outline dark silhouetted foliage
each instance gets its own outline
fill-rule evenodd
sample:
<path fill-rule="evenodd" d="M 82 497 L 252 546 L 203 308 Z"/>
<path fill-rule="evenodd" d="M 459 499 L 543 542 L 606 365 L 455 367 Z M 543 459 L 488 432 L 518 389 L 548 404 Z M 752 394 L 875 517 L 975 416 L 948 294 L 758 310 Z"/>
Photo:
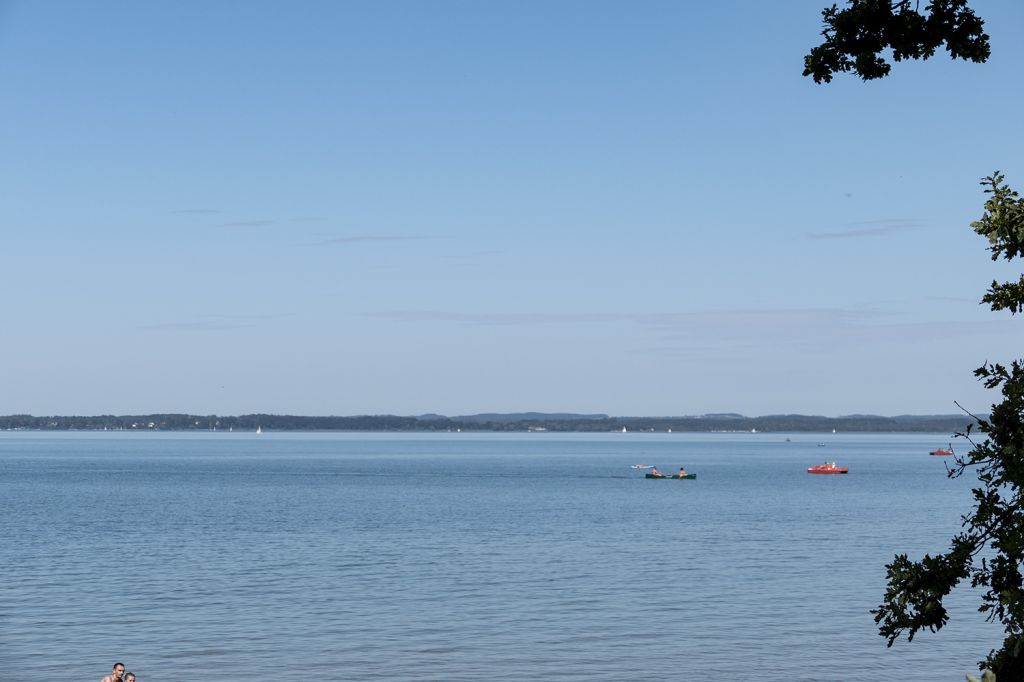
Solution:
<path fill-rule="evenodd" d="M 804 76 L 812 76 L 816 83 L 830 82 L 835 73 L 852 71 L 865 80 L 881 78 L 890 74 L 891 64 L 884 58 L 887 51 L 895 62 L 911 59 L 929 59 L 943 43 L 951 57 L 984 63 L 990 55 L 989 36 L 982 31 L 984 23 L 968 6 L 967 0 L 934 0 L 926 5 L 924 13 L 919 12 L 919 3 L 911 0 L 849 0 L 849 6 L 841 10 L 835 5 L 823 10 L 824 42 L 805 56 Z"/>
<path fill-rule="evenodd" d="M 943 599 L 966 578 L 981 593 L 980 611 L 1003 625 L 1005 637 L 1001 647 L 992 651 L 983 663 L 1004 680 L 1024 680 L 1024 428 L 1024 361 L 1017 359 L 1008 366 L 987 362 L 974 372 L 987 388 L 1000 390 L 1002 398 L 987 417 L 975 417 L 963 436 L 973 445 L 968 455 L 957 458 L 948 475 L 958 478 L 971 469 L 980 485 L 973 489 L 975 508 L 962 517 L 961 531 L 953 537 L 948 552 L 916 561 L 901 553 L 887 566 L 888 584 L 882 604 L 873 612 L 880 631 L 890 646 L 904 633 L 910 641 L 922 629 L 937 631 L 949 621 Z M 887 76 L 892 66 L 880 55 L 889 49 L 895 61 L 930 58 L 943 43 L 952 57 L 984 63 L 991 52 L 982 21 L 968 6 L 967 0 L 934 0 L 925 6 L 925 15 L 918 12 L 919 4 L 908 1 L 850 0 L 848 7 L 840 11 L 835 5 L 823 11 L 825 41 L 806 56 L 804 76 L 812 76 L 817 83 L 830 82 L 834 73 L 855 71 L 864 81 Z M 1024 202 L 998 172 L 982 180 L 987 197 L 982 217 L 971 226 L 988 240 L 992 259 L 1011 261 L 1024 255 Z M 1007 310 L 1013 315 L 1024 309 L 1024 274 L 1017 282 L 994 282 L 981 301 L 995 311 Z"/>
<path fill-rule="evenodd" d="M 988 362 L 974 372 L 988 389 L 1001 389 L 1002 399 L 987 418 L 977 418 L 963 435 L 974 446 L 965 457 L 957 457 L 949 475 L 956 478 L 973 469 L 981 485 L 973 490 L 975 509 L 963 517 L 962 530 L 953 538 L 948 552 L 912 562 L 906 554 L 897 555 L 888 569 L 888 586 L 882 603 L 873 614 L 890 646 L 904 632 L 910 641 L 921 629 L 939 630 L 949 619 L 942 601 L 958 583 L 969 578 L 972 586 L 980 589 L 982 604 L 978 609 L 1004 626 L 1005 638 L 1001 649 L 991 651 L 984 665 L 992 669 L 1000 679 L 1024 680 L 1024 536 L 1024 364 L 1017 359 L 1008 366 Z M 1024 201 L 1003 182 L 1003 176 L 997 172 L 982 181 L 989 195 L 982 218 L 971 225 L 977 232 L 989 239 L 992 258 L 1010 260 L 1024 255 Z M 1009 310 L 1013 315 L 1024 307 L 1024 292 L 1018 284 L 994 282 L 983 299 L 994 311 Z M 971 437 L 974 429 L 984 438 Z"/>

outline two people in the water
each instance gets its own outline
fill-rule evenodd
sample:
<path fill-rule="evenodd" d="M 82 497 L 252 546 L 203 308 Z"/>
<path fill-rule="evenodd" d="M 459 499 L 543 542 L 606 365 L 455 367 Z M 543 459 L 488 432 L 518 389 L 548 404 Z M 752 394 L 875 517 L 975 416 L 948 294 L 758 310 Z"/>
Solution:
<path fill-rule="evenodd" d="M 135 682 L 136 677 L 134 673 L 125 671 L 125 664 L 118 662 L 113 665 L 112 673 L 101 678 L 100 682 Z"/>
<path fill-rule="evenodd" d="M 658 471 L 656 467 L 652 467 L 650 472 L 654 477 L 661 478 L 668 477 L 659 471 Z M 678 474 L 675 478 L 683 478 L 687 475 L 686 471 L 684 467 L 680 467 Z"/>

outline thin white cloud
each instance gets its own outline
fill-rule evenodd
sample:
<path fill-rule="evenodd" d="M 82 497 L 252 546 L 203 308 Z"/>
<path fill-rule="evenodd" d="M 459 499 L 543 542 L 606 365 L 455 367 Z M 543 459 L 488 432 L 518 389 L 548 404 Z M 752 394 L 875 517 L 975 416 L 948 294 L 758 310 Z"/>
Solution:
<path fill-rule="evenodd" d="M 880 237 L 902 232 L 923 229 L 926 222 L 915 219 L 882 219 L 880 220 L 845 223 L 840 229 L 808 233 L 807 238 L 813 240 L 845 239 L 871 237 Z"/>
<path fill-rule="evenodd" d="M 429 237 L 422 236 L 402 235 L 352 235 L 354 236 L 339 237 L 325 240 L 311 244 L 311 246 L 326 246 L 341 245 L 361 243 L 386 242 L 415 241 L 429 239 Z"/>
<path fill-rule="evenodd" d="M 925 296 L 924 299 L 931 301 L 947 302 L 980 304 L 979 298 L 967 297 L 937 296 Z"/>
<path fill-rule="evenodd" d="M 198 315 L 195 319 L 187 321 L 168 321 L 140 325 L 140 329 L 151 330 L 211 331 L 242 328 L 248 328 L 256 326 L 261 322 L 288 316 L 283 313 L 270 313 L 266 314 L 242 315 Z"/>
<path fill-rule="evenodd" d="M 239 321 L 255 321 L 277 319 L 290 316 L 290 313 L 261 313 L 259 314 L 234 314 L 230 315 L 222 314 L 206 314 L 197 316 L 201 319 L 238 320 Z"/>
<path fill-rule="evenodd" d="M 629 321 L 637 316 L 629 314 L 599 313 L 590 314 L 580 313 L 464 313 L 440 311 L 390 311 L 386 312 L 363 312 L 362 316 L 409 322 L 449 322 L 480 325 L 511 325 L 554 324 L 578 322 L 586 322 Z"/>
<path fill-rule="evenodd" d="M 170 330 L 193 331 L 211 331 L 252 327 L 256 325 L 253 323 L 247 323 L 235 321 L 215 320 L 197 320 L 188 322 L 166 322 L 140 325 L 140 328 L 146 330 Z"/>
<path fill-rule="evenodd" d="M 431 323 L 488 326 L 589 325 L 625 324 L 648 329 L 666 345 L 662 352 L 672 352 L 672 348 L 686 346 L 689 352 L 702 345 L 713 346 L 726 343 L 733 347 L 763 347 L 777 345 L 820 348 L 822 344 L 835 346 L 874 345 L 882 342 L 919 343 L 923 339 L 944 339 L 972 337 L 1017 332 L 1016 327 L 999 321 L 907 321 L 901 312 L 873 309 L 822 308 L 818 309 L 784 309 L 646 313 L 465 313 L 446 311 L 411 311 L 365 312 L 362 316 L 408 323 Z"/>
<path fill-rule="evenodd" d="M 785 325 L 812 320 L 834 322 L 840 319 L 859 319 L 890 314 L 882 311 L 867 310 L 820 309 L 743 310 L 698 312 L 628 313 L 613 312 L 603 313 L 463 313 L 447 311 L 386 311 L 364 312 L 363 316 L 414 322 L 452 322 L 469 324 L 494 325 L 631 322 L 656 327 L 675 327 L 691 325 L 697 323 L 741 328 L 754 324 L 763 325 L 767 323 Z"/>
<path fill-rule="evenodd" d="M 260 227 L 274 224 L 274 220 L 260 219 L 258 220 L 239 221 L 220 223 L 219 227 Z"/>

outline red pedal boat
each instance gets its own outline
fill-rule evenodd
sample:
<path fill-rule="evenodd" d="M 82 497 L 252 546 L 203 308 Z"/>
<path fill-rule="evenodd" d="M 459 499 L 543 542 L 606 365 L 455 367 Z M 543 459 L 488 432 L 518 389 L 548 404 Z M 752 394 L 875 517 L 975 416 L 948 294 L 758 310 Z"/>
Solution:
<path fill-rule="evenodd" d="M 807 470 L 808 473 L 817 474 L 848 474 L 848 468 L 844 467 L 839 467 L 833 462 L 826 462 L 825 464 L 809 467 Z"/>
<path fill-rule="evenodd" d="M 951 445 L 949 449 L 943 448 L 938 448 L 935 450 L 929 452 L 930 455 L 935 456 L 950 456 L 954 454 Z"/>

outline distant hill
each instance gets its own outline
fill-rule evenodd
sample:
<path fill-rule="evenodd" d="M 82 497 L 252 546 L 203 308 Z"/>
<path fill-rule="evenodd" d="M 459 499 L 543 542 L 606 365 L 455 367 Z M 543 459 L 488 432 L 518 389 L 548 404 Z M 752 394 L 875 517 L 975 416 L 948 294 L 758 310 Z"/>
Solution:
<path fill-rule="evenodd" d="M 449 431 L 525 431 L 542 429 L 551 432 L 668 432 L 860 432 L 925 432 L 949 434 L 965 431 L 972 419 L 964 415 L 901 415 L 893 417 L 860 414 L 837 417 L 785 414 L 750 417 L 733 413 L 670 417 L 619 417 L 597 414 L 523 412 L 519 413 L 485 413 L 453 417 L 431 414 L 417 416 L 373 415 L 345 416 L 307 416 L 256 414 L 233 416 L 174 414 L 77 416 L 42 416 L 20 415 L 0 416 L 0 430 L 81 430 L 248 431 L 343 431 L 426 432 Z"/>
<path fill-rule="evenodd" d="M 545 413 L 535 412 L 527 412 L 523 413 L 486 413 L 453 417 L 452 420 L 468 423 L 500 423 L 498 424 L 533 421 L 570 421 L 574 420 L 585 421 L 608 419 L 608 415 L 604 414 Z"/>

